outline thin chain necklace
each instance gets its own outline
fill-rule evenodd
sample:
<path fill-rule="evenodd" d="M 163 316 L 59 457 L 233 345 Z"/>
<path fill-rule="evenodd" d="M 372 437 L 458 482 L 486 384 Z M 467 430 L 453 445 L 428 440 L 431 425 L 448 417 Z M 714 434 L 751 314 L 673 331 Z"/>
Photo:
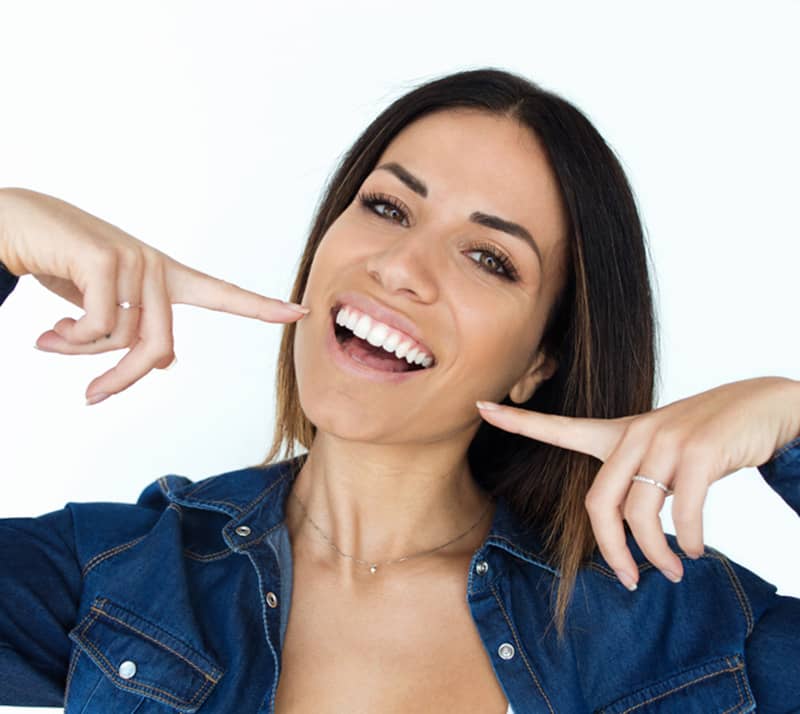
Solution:
<path fill-rule="evenodd" d="M 330 546 L 342 556 L 349 558 L 355 561 L 369 566 L 370 573 L 375 574 L 377 570 L 379 563 L 371 563 L 342 552 L 320 528 L 311 518 L 302 502 L 292 488 L 291 493 L 300 505 L 306 518 L 326 540 Z M 464 537 L 476 527 L 483 519 L 493 502 L 491 499 L 476 522 L 462 534 L 442 545 L 436 548 L 400 558 L 383 562 L 382 565 L 386 565 L 411 559 L 416 557 L 420 557 L 437 551 Z"/>

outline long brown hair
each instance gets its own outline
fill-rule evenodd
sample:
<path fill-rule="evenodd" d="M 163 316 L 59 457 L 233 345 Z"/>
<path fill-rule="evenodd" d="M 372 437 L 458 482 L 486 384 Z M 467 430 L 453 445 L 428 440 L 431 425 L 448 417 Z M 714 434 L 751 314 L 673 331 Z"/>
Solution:
<path fill-rule="evenodd" d="M 569 102 L 525 78 L 500 69 L 488 68 L 457 72 L 423 84 L 393 102 L 365 130 L 341 160 L 323 192 L 289 298 L 297 303 L 302 299 L 315 252 L 326 231 L 349 204 L 389 143 L 406 125 L 433 111 L 464 106 L 515 119 L 532 130 L 545 148 L 568 217 L 569 269 L 566 285 L 551 312 L 541 346 L 558 360 L 558 369 L 525 404 L 515 404 L 506 397 L 505 404 L 538 411 L 580 417 L 613 418 L 652 410 L 655 397 L 656 333 L 647 248 L 631 187 L 615 154 L 585 116 Z M 584 499 L 601 463 L 594 458 L 501 430 L 483 421 L 469 447 L 468 460 L 474 477 L 487 492 L 504 497 L 520 522 L 541 534 L 545 554 L 559 571 L 555 619 L 560 640 L 563 636 L 566 612 L 579 568 L 597 548 Z M 300 408 L 293 357 L 295 322 L 283 327 L 276 377 L 277 396 L 273 442 L 261 466 L 267 466 L 276 458 L 295 458 L 295 442 L 308 449 L 316 431 Z"/>

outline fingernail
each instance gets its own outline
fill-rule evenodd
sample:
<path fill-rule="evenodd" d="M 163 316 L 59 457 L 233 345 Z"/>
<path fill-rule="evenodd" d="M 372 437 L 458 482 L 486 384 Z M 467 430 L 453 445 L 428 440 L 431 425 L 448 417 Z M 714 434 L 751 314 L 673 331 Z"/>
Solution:
<path fill-rule="evenodd" d="M 479 409 L 494 410 L 499 409 L 501 405 L 493 402 L 483 401 L 476 401 L 476 404 Z"/>
<path fill-rule="evenodd" d="M 681 582 L 682 577 L 673 572 L 668 570 L 664 570 L 663 573 L 668 579 L 675 583 Z"/>
<path fill-rule="evenodd" d="M 95 404 L 104 400 L 110 396 L 110 394 L 104 393 L 98 393 L 91 396 L 86 399 L 86 406 Z"/>
<path fill-rule="evenodd" d="M 630 591 L 634 591 L 637 589 L 637 585 L 633 578 L 623 571 L 617 574 L 619 579 L 626 588 Z"/>
<path fill-rule="evenodd" d="M 304 314 L 308 314 L 311 309 L 298 304 L 286 301 L 282 301 L 284 305 L 296 311 Z"/>

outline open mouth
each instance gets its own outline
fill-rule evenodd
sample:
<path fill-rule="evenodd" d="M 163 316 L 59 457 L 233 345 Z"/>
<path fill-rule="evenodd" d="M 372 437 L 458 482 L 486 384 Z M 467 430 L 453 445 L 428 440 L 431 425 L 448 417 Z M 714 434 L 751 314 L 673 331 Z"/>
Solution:
<path fill-rule="evenodd" d="M 366 340 L 356 336 L 347 326 L 336 324 L 336 317 L 342 305 L 335 305 L 331 310 L 331 319 L 336 340 L 345 354 L 355 361 L 380 371 L 398 373 L 403 372 L 422 371 L 430 369 L 434 366 L 426 367 L 421 364 L 411 364 L 405 358 L 401 358 L 379 346 L 372 345 Z"/>

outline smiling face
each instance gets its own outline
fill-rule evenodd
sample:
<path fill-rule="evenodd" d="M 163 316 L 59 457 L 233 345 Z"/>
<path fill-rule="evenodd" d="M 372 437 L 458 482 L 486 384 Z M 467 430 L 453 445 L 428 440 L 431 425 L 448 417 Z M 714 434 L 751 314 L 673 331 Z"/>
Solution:
<path fill-rule="evenodd" d="M 477 399 L 500 401 L 508 394 L 516 403 L 527 400 L 541 381 L 551 375 L 557 365 L 538 350 L 548 314 L 565 281 L 567 260 L 566 223 L 556 182 L 539 141 L 529 129 L 510 119 L 473 110 L 451 109 L 431 113 L 406 126 L 387 147 L 352 202 L 326 232 L 316 251 L 302 300 L 313 312 L 296 324 L 294 358 L 301 408 L 317 429 L 348 439 L 381 443 L 428 442 L 446 439 L 481 422 L 474 403 Z M 432 367 L 385 377 L 366 370 L 334 349 L 332 309 L 343 302 L 417 339 L 434 353 Z"/>

